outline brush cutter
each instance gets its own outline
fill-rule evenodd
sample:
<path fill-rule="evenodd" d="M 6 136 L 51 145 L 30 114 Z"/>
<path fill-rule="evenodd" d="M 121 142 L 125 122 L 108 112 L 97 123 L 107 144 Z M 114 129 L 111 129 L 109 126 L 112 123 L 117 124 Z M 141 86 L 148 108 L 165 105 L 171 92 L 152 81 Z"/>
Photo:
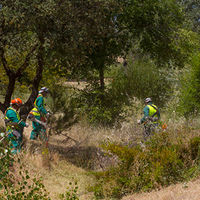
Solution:
<path fill-rule="evenodd" d="M 46 129 L 47 129 L 47 123 L 39 120 L 35 118 L 35 116 L 31 114 L 29 114 L 28 116 L 28 120 L 29 119 L 32 121 L 34 121 L 40 124 Z"/>

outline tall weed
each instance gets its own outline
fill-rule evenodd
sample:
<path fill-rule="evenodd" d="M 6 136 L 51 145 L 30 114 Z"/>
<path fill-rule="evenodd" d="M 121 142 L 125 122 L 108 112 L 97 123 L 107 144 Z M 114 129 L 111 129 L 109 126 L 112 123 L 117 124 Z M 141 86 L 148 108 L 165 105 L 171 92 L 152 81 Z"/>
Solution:
<path fill-rule="evenodd" d="M 29 173 L 25 168 L 21 162 L 20 158 L 16 155 L 11 154 L 9 141 L 6 136 L 5 138 L 4 136 L 3 141 L 1 137 L 0 148 L 0 158 L 1 156 L 0 163 L 0 199 L 5 200 L 23 200 L 21 199 L 28 200 L 34 199 L 37 200 L 48 200 L 48 194 L 43 184 L 40 179 L 35 178 L 31 179 L 29 175 Z"/>

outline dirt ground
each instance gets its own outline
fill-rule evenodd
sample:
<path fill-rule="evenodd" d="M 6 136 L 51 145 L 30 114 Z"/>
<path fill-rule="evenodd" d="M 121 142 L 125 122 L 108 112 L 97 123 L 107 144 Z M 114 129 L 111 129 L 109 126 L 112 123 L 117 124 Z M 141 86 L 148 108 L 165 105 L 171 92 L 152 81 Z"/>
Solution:
<path fill-rule="evenodd" d="M 186 183 L 173 185 L 166 188 L 162 189 L 158 191 L 154 191 L 149 193 L 144 193 L 132 195 L 122 198 L 122 200 L 200 200 L 200 179 L 194 180 L 196 181 Z"/>

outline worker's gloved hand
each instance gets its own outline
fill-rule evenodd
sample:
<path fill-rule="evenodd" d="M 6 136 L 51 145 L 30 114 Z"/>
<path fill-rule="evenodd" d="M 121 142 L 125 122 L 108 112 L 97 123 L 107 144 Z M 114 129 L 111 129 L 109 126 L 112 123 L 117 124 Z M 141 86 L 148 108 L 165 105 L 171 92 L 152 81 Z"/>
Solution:
<path fill-rule="evenodd" d="M 139 120 L 136 121 L 138 122 L 136 123 L 141 124 L 141 121 Z"/>
<path fill-rule="evenodd" d="M 5 136 L 5 133 L 2 132 L 1 134 L 0 132 L 0 136 L 3 137 Z"/>
<path fill-rule="evenodd" d="M 50 116 L 50 112 L 47 112 L 46 117 L 49 118 Z"/>
<path fill-rule="evenodd" d="M 28 123 L 24 123 L 27 125 L 24 127 L 29 127 L 29 124 Z"/>

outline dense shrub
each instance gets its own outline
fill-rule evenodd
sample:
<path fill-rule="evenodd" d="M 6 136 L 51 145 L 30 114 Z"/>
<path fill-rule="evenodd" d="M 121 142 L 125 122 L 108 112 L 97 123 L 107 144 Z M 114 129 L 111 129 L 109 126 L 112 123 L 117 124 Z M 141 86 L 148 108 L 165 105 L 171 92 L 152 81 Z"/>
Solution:
<path fill-rule="evenodd" d="M 53 114 L 50 120 L 52 125 L 51 128 L 54 132 L 59 133 L 61 132 L 78 121 L 78 119 L 85 119 L 91 124 L 95 125 L 99 124 L 104 125 L 112 125 L 119 117 L 119 113 L 121 112 L 121 108 L 124 101 L 119 101 L 114 97 L 112 95 L 109 88 L 104 91 L 100 90 L 97 85 L 88 84 L 88 86 L 80 90 L 77 88 L 68 86 L 64 86 L 64 82 L 63 85 L 57 84 L 59 85 L 54 85 L 50 87 L 51 95 L 47 100 L 47 104 Z"/>
<path fill-rule="evenodd" d="M 200 137 L 194 137 L 196 138 L 192 138 L 190 141 L 190 142 L 189 146 L 190 144 L 191 156 L 192 160 L 196 160 L 195 159 L 199 160 L 200 158 Z"/>
<path fill-rule="evenodd" d="M 152 137 L 151 141 L 147 142 L 145 149 L 140 147 L 139 145 L 134 147 L 123 146 L 119 144 L 115 144 L 108 142 L 104 143 L 102 147 L 111 154 L 117 156 L 119 163 L 116 167 L 112 168 L 107 171 L 103 173 L 96 173 L 97 178 L 98 180 L 97 184 L 93 187 L 93 191 L 96 191 L 97 198 L 103 197 L 116 198 L 120 198 L 127 193 L 131 193 L 141 191 L 147 191 L 181 181 L 190 178 L 195 174 L 197 175 L 199 171 L 199 162 L 194 162 L 194 160 L 198 160 L 200 157 L 199 151 L 200 145 L 200 137 L 194 138 L 187 144 L 181 141 L 177 142 L 171 140 L 167 133 L 162 133 L 153 137 Z"/>
<path fill-rule="evenodd" d="M 151 97 L 158 106 L 163 106 L 167 99 L 171 93 L 171 81 L 168 76 L 168 74 L 165 70 L 165 72 L 157 67 L 152 60 L 147 59 L 143 58 L 144 59 L 137 60 L 131 61 L 133 60 L 129 60 L 128 65 L 123 69 L 119 68 L 115 73 L 114 75 L 112 84 L 111 84 L 113 96 L 124 99 L 125 102 L 128 97 L 129 97 L 133 96 L 143 100 L 143 99 L 147 97 Z"/>
<path fill-rule="evenodd" d="M 53 115 L 51 116 L 50 121 L 51 127 L 51 131 L 57 133 L 61 133 L 61 132 L 75 123 L 76 123 L 76 114 L 75 110 L 76 110 L 75 102 L 73 94 L 73 91 L 69 91 L 71 90 L 65 86 L 60 85 L 56 84 L 58 85 L 54 85 L 50 87 L 50 98 L 48 98 L 48 100 L 47 104 L 51 111 Z"/>
<path fill-rule="evenodd" d="M 191 117 L 191 114 L 194 115 L 198 114 L 200 109 L 200 100 L 199 102 L 200 96 L 200 54 L 196 54 L 198 55 L 194 55 L 191 61 L 190 66 L 189 68 L 185 69 L 185 70 L 181 79 L 181 86 L 180 101 L 179 112 L 185 116 L 187 118 Z"/>
<path fill-rule="evenodd" d="M 76 97 L 76 103 L 78 110 L 79 114 L 84 115 L 87 119 L 89 123 L 97 125 L 97 124 L 106 125 L 111 125 L 116 122 L 119 118 L 119 114 L 121 111 L 122 106 L 123 102 L 122 101 L 118 101 L 112 94 L 109 89 L 104 91 L 101 90 L 90 86 L 81 91 Z"/>

